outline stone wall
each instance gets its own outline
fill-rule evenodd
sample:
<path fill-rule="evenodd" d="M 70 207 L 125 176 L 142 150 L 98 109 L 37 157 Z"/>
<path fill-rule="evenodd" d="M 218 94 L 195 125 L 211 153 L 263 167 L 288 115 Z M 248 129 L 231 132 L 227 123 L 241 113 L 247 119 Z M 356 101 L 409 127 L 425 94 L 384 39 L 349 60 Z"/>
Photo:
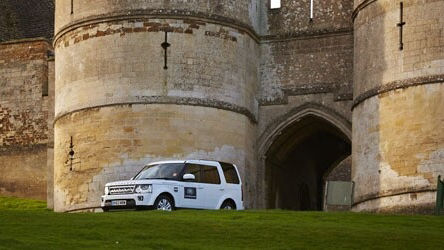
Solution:
<path fill-rule="evenodd" d="M 253 137 L 254 128 L 247 117 L 231 112 L 212 108 L 175 105 L 153 104 L 149 105 L 115 105 L 107 107 L 87 110 L 71 114 L 63 117 L 57 121 L 55 129 L 55 211 L 71 210 L 97 207 L 100 203 L 100 197 L 106 182 L 132 178 L 145 164 L 155 161 L 170 159 L 210 159 L 236 163 L 239 168 L 244 184 L 244 191 L 246 196 L 254 192 L 254 176 L 248 174 L 256 171 L 253 159 L 253 141 L 248 139 Z M 71 136 L 73 140 L 74 160 L 70 161 L 68 155 Z M 247 205 L 251 207 L 253 200 L 246 198 Z"/>
<path fill-rule="evenodd" d="M 316 2 L 314 9 L 314 18 L 311 22 L 309 17 L 310 9 L 310 1 L 282 1 L 281 9 L 269 9 L 269 1 L 264 1 L 265 17 L 267 29 L 261 47 L 261 62 L 260 66 L 261 84 L 260 94 L 261 116 L 265 121 L 260 123 L 260 127 L 266 127 L 270 116 L 281 112 L 276 112 L 277 106 L 288 110 L 288 106 L 296 107 L 313 102 L 329 107 L 339 106 L 335 111 L 342 114 L 346 117 L 351 117 L 350 107 L 352 96 L 353 50 L 353 38 L 351 20 L 352 7 L 350 1 L 328 1 Z M 274 105 L 273 112 L 269 114 L 266 111 L 270 105 Z M 302 101 L 290 105 L 290 99 L 298 99 Z M 345 101 L 347 104 L 337 104 L 333 103 Z"/>
<path fill-rule="evenodd" d="M 51 40 L 54 32 L 54 0 L 2 0 L 0 3 L 0 42 L 5 41 L 29 38 L 43 37 Z"/>
<path fill-rule="evenodd" d="M 302 37 L 295 37 L 289 40 L 272 40 L 265 42 L 262 46 L 262 56 L 260 73 L 262 82 L 260 101 L 262 105 L 276 105 L 288 103 L 288 97 L 293 96 L 313 94 L 325 94 L 330 93 L 334 94 L 334 101 L 350 101 L 352 96 L 353 48 L 353 38 L 352 34 L 346 33 L 338 33 L 340 34 Z"/>
<path fill-rule="evenodd" d="M 17 22 L 16 13 L 12 11 L 7 1 L 1 1 L 0 4 L 0 42 L 9 40 L 13 38 L 18 32 L 17 31 L 18 26 Z"/>
<path fill-rule="evenodd" d="M 325 177 L 326 182 L 327 181 L 339 181 L 350 182 L 351 180 L 351 156 L 350 156 L 340 162 L 329 172 L 327 174 Z"/>
<path fill-rule="evenodd" d="M 319 118 L 334 117 L 328 121 L 345 132 L 350 130 L 352 95 L 353 57 L 353 36 L 351 19 L 352 5 L 349 1 L 315 1 L 314 12 L 314 18 L 310 21 L 310 1 L 282 1 L 281 9 L 269 9 L 269 1 L 263 1 L 262 35 L 260 70 L 261 82 L 259 97 L 260 106 L 259 111 L 258 138 L 259 179 L 265 175 L 265 165 L 262 159 L 274 134 L 279 131 L 278 127 L 290 121 L 299 114 L 306 113 L 311 115 L 316 114 Z M 347 168 L 340 168 L 347 172 Z M 351 134 L 347 135 L 351 138 Z"/>
<path fill-rule="evenodd" d="M 444 9 L 444 1 L 403 1 L 404 5 L 403 50 L 400 50 L 400 37 L 398 24 L 400 20 L 400 2 L 388 0 L 372 1 L 355 1 L 355 9 L 354 18 L 355 34 L 353 136 L 353 179 L 356 183 L 355 194 L 355 210 L 360 211 L 420 212 L 431 212 L 434 205 L 437 175 L 443 174 L 444 156 L 444 97 L 444 39 L 442 35 L 444 31 L 444 21 L 441 14 Z"/>
<path fill-rule="evenodd" d="M 48 83 L 48 66 L 47 55 L 51 45 L 45 40 L 35 40 L 19 41 L 0 44 L 0 174 L 0 194 L 46 199 L 46 162 L 47 156 L 46 147 L 48 140 L 48 98 L 44 90 Z"/>
<path fill-rule="evenodd" d="M 254 160 L 254 141 L 258 112 L 257 94 L 258 90 L 259 42 L 250 26 L 250 1 L 193 1 L 186 3 L 182 1 L 133 1 L 123 4 L 110 1 L 87 1 L 74 1 L 74 12 L 71 19 L 65 17 L 68 6 L 64 0 L 57 3 L 56 22 L 59 30 L 55 40 L 56 59 L 55 68 L 56 75 L 54 159 L 54 204 L 56 212 L 98 207 L 105 183 L 130 177 L 148 163 L 155 160 L 178 159 L 212 159 L 232 162 L 238 165 L 244 181 L 245 200 L 246 206 L 253 207 L 255 200 L 250 197 L 256 188 L 256 181 Z M 168 32 L 168 41 L 171 45 L 167 51 L 168 69 L 164 69 L 165 52 L 160 45 L 166 40 L 164 32 Z M 72 162 L 68 157 L 72 137 L 74 155 Z M 123 10 L 126 15 L 118 17 Z"/>
<path fill-rule="evenodd" d="M 56 108 L 56 117 L 87 107 L 105 105 L 112 103 L 177 103 L 201 105 L 221 108 L 244 114 L 255 122 L 257 114 L 257 102 L 256 97 L 257 87 L 258 44 L 248 35 L 237 29 L 198 21 L 186 20 L 147 19 L 104 23 L 77 29 L 65 34 L 63 38 L 56 41 L 57 60 L 56 58 L 57 84 L 56 103 L 60 103 Z M 168 70 L 164 70 L 164 51 L 161 46 L 165 38 L 165 31 L 168 31 L 168 42 L 172 45 L 168 50 Z M 113 51 L 107 45 L 112 43 Z M 122 87 L 127 90 L 121 92 Z"/>
<path fill-rule="evenodd" d="M 310 0 L 305 0 L 293 1 L 281 0 L 281 9 L 269 9 L 269 0 L 264 0 L 264 10 L 268 10 L 265 15 L 267 35 L 289 36 L 291 35 L 314 34 L 322 34 L 324 33 L 346 31 L 350 32 L 352 28 L 351 16 L 353 9 L 353 3 L 349 0 L 330 0 L 314 1 L 313 10 L 313 19 L 310 21 Z"/>
<path fill-rule="evenodd" d="M 48 117 L 47 121 L 48 131 L 47 156 L 47 206 L 50 210 L 54 208 L 54 130 L 53 123 L 54 125 L 55 105 L 55 57 L 49 57 L 48 60 Z"/>

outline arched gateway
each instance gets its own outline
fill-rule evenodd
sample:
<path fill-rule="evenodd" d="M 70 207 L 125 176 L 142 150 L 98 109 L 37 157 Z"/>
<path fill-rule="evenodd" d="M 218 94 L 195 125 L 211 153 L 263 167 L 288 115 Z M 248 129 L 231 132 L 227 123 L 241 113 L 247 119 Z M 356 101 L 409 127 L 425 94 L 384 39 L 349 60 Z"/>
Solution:
<path fill-rule="evenodd" d="M 327 110 L 326 108 L 309 105 L 301 109 L 297 110 L 284 121 L 280 121 L 274 128 L 269 130 L 268 136 L 263 139 L 264 143 L 261 148 L 265 170 L 265 183 L 266 207 L 296 210 L 323 210 L 325 180 L 344 181 L 351 181 L 350 175 L 351 165 L 348 159 L 351 153 L 350 126 L 346 119 Z"/>

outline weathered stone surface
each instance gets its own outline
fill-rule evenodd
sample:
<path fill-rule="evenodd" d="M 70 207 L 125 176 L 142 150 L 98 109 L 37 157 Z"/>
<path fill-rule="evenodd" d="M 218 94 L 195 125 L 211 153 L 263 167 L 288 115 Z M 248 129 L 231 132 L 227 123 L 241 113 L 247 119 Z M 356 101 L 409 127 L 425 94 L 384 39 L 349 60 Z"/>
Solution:
<path fill-rule="evenodd" d="M 32 40 L 15 43 L 8 43 L 0 44 L 0 173 L 0 194 L 46 199 L 46 146 L 48 142 L 48 98 L 44 96 L 43 90 L 48 81 L 48 65 L 47 56 L 50 45 L 46 40 Z"/>
<path fill-rule="evenodd" d="M 259 10 L 257 0 L 223 0 L 219 1 L 205 0 L 170 0 L 166 1 L 150 0 L 122 0 L 118 1 L 100 0 L 91 1 L 89 0 L 74 0 L 72 10 L 70 1 L 57 1 L 56 16 L 56 32 L 60 31 L 62 27 L 66 27 L 71 23 L 87 19 L 93 17 L 103 17 L 117 15 L 124 15 L 136 13 L 146 13 L 158 15 L 171 16 L 183 14 L 188 15 L 206 16 L 212 19 L 224 19 L 239 22 L 251 26 L 255 23 Z"/>
<path fill-rule="evenodd" d="M 310 0 L 289 1 L 281 0 L 281 9 L 276 9 L 268 10 L 264 18 L 267 24 L 266 28 L 268 35 L 281 37 L 308 34 L 319 34 L 336 32 L 341 31 L 351 31 L 352 29 L 351 15 L 353 8 L 351 0 L 330 0 L 314 1 L 313 18 L 314 19 L 310 20 Z M 268 5 L 266 8 L 268 9 L 269 1 L 263 1 L 264 5 Z"/>
<path fill-rule="evenodd" d="M 30 38 L 43 37 L 47 39 L 52 39 L 54 32 L 54 0 L 2 0 L 0 3 L 0 42 L 26 38 Z"/>
<path fill-rule="evenodd" d="M 55 126 L 55 211 L 63 211 L 91 207 L 97 207 L 100 203 L 100 197 L 106 182 L 130 178 L 146 164 L 153 161 L 172 159 L 211 159 L 235 163 L 239 168 L 245 184 L 245 191 L 247 205 L 253 205 L 250 194 L 254 193 L 256 180 L 249 172 L 255 172 L 254 157 L 254 126 L 245 116 L 232 112 L 210 108 L 174 105 L 152 104 L 148 105 L 119 105 L 103 108 L 85 110 L 59 119 Z M 70 149 L 71 135 L 73 139 L 74 161 L 69 161 L 68 154 Z"/>
<path fill-rule="evenodd" d="M 444 174 L 443 166 L 444 162 L 444 111 L 444 81 L 442 77 L 444 70 L 444 49 L 443 37 L 444 25 L 441 13 L 444 9 L 444 1 L 404 1 L 404 20 L 406 24 L 403 29 L 404 50 L 399 50 L 399 29 L 396 25 L 399 21 L 400 7 L 398 2 L 381 0 L 361 5 L 355 12 L 355 58 L 354 85 L 355 107 L 353 111 L 353 179 L 356 183 L 355 194 L 355 209 L 361 211 L 389 211 L 416 212 L 420 210 L 429 210 L 434 200 L 433 194 L 436 189 L 436 179 L 439 174 Z"/>

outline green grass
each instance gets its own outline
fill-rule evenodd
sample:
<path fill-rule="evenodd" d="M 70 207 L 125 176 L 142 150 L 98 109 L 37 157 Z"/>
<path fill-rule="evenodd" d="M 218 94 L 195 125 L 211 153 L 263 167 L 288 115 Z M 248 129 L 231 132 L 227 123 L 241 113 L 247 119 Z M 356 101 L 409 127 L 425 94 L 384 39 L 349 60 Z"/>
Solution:
<path fill-rule="evenodd" d="M 0 198 L 0 249 L 170 249 L 279 249 L 312 248 L 332 249 L 338 248 L 405 249 L 444 249 L 444 217 L 384 215 L 349 213 L 295 212 L 289 211 L 205 211 L 183 210 L 170 213 L 157 211 L 65 214 L 51 212 L 45 208 L 45 202 L 13 198 Z"/>

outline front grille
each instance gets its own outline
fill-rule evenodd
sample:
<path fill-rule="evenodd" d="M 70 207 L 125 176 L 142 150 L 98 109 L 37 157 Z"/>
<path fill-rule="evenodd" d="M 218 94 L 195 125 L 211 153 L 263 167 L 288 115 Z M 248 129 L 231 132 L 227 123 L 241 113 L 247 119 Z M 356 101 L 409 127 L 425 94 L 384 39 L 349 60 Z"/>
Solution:
<path fill-rule="evenodd" d="M 109 194 L 111 195 L 126 194 L 130 194 L 134 193 L 135 185 L 129 185 L 127 186 L 111 186 L 109 189 Z"/>

